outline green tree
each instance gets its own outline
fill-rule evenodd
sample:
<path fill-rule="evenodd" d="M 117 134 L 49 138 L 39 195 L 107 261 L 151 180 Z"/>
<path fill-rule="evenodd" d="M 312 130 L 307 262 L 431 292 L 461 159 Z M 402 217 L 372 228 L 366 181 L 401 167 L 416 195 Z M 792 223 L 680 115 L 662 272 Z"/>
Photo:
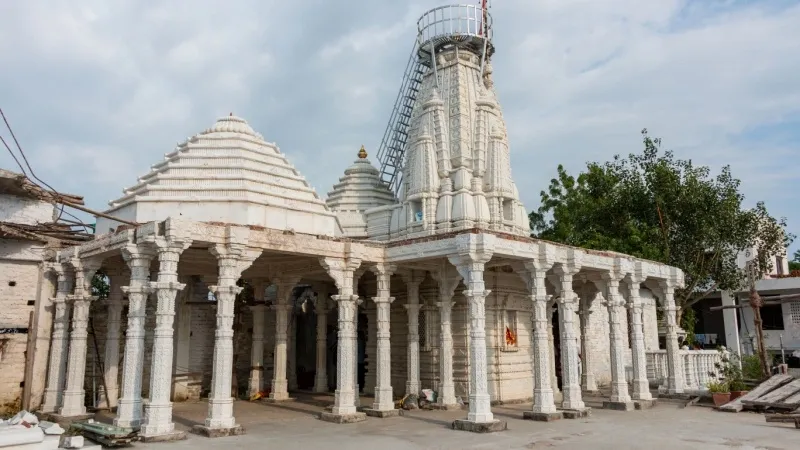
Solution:
<path fill-rule="evenodd" d="M 101 272 L 97 272 L 93 277 L 91 282 L 92 290 L 92 295 L 97 296 L 101 299 L 105 299 L 109 297 L 110 289 L 109 280 L 105 274 Z"/>
<path fill-rule="evenodd" d="M 800 250 L 797 250 L 793 255 L 793 260 L 789 262 L 789 270 L 792 271 L 800 270 Z"/>
<path fill-rule="evenodd" d="M 789 244 L 794 237 L 785 231 L 786 220 L 771 218 L 763 202 L 748 210 L 742 207 L 743 196 L 739 191 L 740 182 L 732 176 L 727 165 L 714 177 L 708 167 L 694 165 L 691 160 L 676 159 L 671 151 L 661 151 L 661 139 L 649 137 L 646 128 L 642 132 L 644 148 L 641 154 L 632 154 L 626 159 L 617 156 L 605 163 L 589 162 L 585 171 L 576 178 L 568 174 L 562 166 L 558 166 L 557 176 L 541 194 L 541 207 L 529 216 L 534 237 L 592 249 L 615 251 L 676 266 L 684 271 L 686 287 L 676 291 L 676 303 L 679 308 L 679 319 L 684 310 L 716 289 L 742 289 L 746 281 L 745 273 L 736 265 L 739 251 L 756 248 L 755 260 L 758 272 L 765 273 L 771 269 L 774 254 Z"/>

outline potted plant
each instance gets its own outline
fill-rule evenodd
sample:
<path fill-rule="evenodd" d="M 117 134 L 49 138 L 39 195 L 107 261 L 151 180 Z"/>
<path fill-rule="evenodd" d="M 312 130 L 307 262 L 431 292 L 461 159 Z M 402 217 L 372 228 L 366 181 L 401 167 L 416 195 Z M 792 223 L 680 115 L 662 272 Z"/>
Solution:
<path fill-rule="evenodd" d="M 747 386 L 742 379 L 734 379 L 729 383 L 730 397 L 730 401 L 734 400 L 748 393 Z"/>
<path fill-rule="evenodd" d="M 715 407 L 719 407 L 731 401 L 731 394 L 728 383 L 724 381 L 710 381 L 707 386 L 709 391 L 712 395 L 713 400 Z"/>

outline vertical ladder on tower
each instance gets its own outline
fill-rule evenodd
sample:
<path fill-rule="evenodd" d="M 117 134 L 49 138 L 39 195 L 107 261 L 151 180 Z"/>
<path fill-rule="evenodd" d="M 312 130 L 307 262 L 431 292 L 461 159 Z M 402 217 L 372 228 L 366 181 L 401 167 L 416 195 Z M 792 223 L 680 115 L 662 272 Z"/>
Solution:
<path fill-rule="evenodd" d="M 383 181 L 388 184 L 391 190 L 397 195 L 402 181 L 402 164 L 408 140 L 408 134 L 411 123 L 412 113 L 425 69 L 418 56 L 417 44 L 415 43 L 405 71 L 399 92 L 386 129 L 376 156 L 380 163 L 380 176 Z"/>

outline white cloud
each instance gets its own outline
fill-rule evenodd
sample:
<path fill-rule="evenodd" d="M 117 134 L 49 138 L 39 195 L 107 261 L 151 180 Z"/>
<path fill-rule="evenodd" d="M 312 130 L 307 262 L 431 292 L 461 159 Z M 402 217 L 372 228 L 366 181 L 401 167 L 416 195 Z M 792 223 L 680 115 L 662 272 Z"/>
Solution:
<path fill-rule="evenodd" d="M 109 2 L 96 0 L 72 4 L 52 1 L 3 3 L 0 11 L 0 105 L 9 115 L 29 155 L 34 156 L 46 181 L 85 195 L 91 206 L 101 208 L 185 137 L 209 126 L 217 117 L 232 111 L 248 119 L 267 139 L 276 141 L 320 193 L 325 193 L 354 158 L 362 142 L 374 157 L 414 39 L 416 18 L 440 1 L 354 0 L 350 2 L 289 2 L 241 0 L 232 2 L 185 1 L 151 4 L 122 0 Z M 799 182 L 800 122 L 800 5 L 786 1 L 590 0 L 497 0 L 493 7 L 497 52 L 493 60 L 495 81 L 509 129 L 516 180 L 528 208 L 533 208 L 559 162 L 578 171 L 587 160 L 601 160 L 640 149 L 639 129 L 647 127 L 680 157 L 717 167 L 730 163 L 750 203 L 764 199 L 775 215 L 786 215 L 799 232 L 800 212 L 787 186 Z M 10 157 L 0 155 L 0 166 L 11 167 Z"/>

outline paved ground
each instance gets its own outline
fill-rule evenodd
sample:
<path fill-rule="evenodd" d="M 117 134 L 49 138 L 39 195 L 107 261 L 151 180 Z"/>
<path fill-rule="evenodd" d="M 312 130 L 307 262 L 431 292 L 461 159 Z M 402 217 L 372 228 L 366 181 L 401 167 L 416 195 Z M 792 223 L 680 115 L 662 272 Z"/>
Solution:
<path fill-rule="evenodd" d="M 235 406 L 237 421 L 247 429 L 247 435 L 226 438 L 210 439 L 190 434 L 188 440 L 172 443 L 136 444 L 136 448 L 145 449 L 276 449 L 295 448 L 301 450 L 325 449 L 334 450 L 491 449 L 629 449 L 731 449 L 788 450 L 800 448 L 800 432 L 793 425 L 766 423 L 763 416 L 749 413 L 731 414 L 700 407 L 681 408 L 677 403 L 662 403 L 652 410 L 623 412 L 594 409 L 592 416 L 586 419 L 539 423 L 521 420 L 522 412 L 530 405 L 516 405 L 493 408 L 496 418 L 508 421 L 509 431 L 487 435 L 449 430 L 452 419 L 464 417 L 464 411 L 415 411 L 405 416 L 387 419 L 369 418 L 367 422 L 345 425 L 331 424 L 317 420 L 315 416 L 331 399 L 325 396 L 307 396 L 295 402 L 278 406 L 259 403 L 237 402 Z M 179 428 L 185 429 L 204 420 L 207 404 L 202 402 L 176 404 L 175 418 Z M 364 398 L 364 405 L 371 400 Z M 597 402 L 588 403 L 600 407 Z"/>

